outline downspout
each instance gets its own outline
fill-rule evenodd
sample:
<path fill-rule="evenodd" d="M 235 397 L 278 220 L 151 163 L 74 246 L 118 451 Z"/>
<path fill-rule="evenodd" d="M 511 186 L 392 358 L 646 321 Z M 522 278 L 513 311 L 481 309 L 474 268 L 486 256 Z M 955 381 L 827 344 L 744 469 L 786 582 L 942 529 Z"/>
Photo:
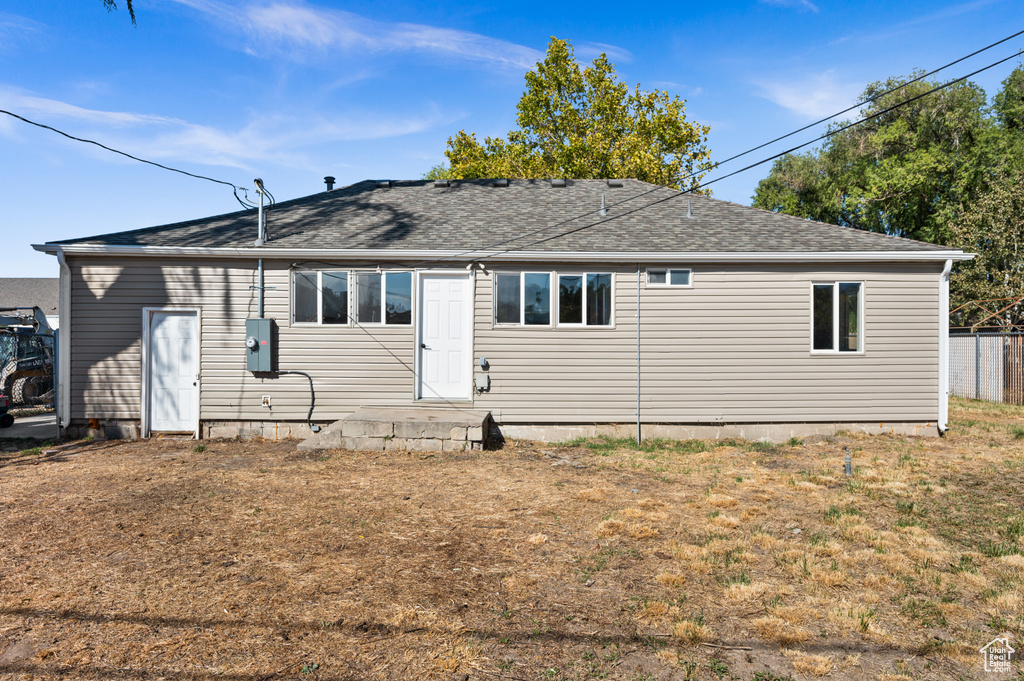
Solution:
<path fill-rule="evenodd" d="M 58 248 L 56 254 L 60 270 L 58 310 L 59 318 L 58 347 L 56 396 L 57 419 L 61 434 L 70 425 L 71 407 L 70 403 L 71 391 L 71 269 L 67 262 L 62 248 Z"/>
<path fill-rule="evenodd" d="M 638 446 L 641 442 L 641 345 L 640 312 L 641 290 L 641 266 L 639 262 L 637 264 L 637 287 L 636 310 L 636 358 L 637 370 L 636 383 L 637 387 L 636 404 L 636 439 Z"/>
<path fill-rule="evenodd" d="M 948 429 L 949 361 L 949 282 L 952 260 L 948 258 L 940 275 L 939 286 L 939 356 L 938 379 L 938 421 L 937 426 L 940 433 L 945 433 Z"/>

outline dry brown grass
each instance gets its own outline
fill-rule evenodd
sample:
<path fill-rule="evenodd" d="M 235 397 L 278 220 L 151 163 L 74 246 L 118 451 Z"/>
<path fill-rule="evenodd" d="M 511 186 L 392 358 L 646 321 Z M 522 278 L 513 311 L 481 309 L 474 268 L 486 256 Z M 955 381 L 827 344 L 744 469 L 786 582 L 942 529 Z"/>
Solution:
<path fill-rule="evenodd" d="M 1024 442 L 1014 437 L 1024 409 L 958 401 L 953 408 L 953 432 L 941 439 L 849 436 L 815 444 L 770 447 L 753 443 L 597 443 L 550 446 L 586 466 L 552 468 L 540 448 L 516 442 L 497 452 L 436 455 L 351 453 L 296 454 L 291 443 L 208 442 L 201 452 L 191 442 L 95 443 L 66 456 L 0 455 L 0 677 L 47 679 L 308 679 L 594 678 L 715 679 L 712 666 L 744 681 L 765 670 L 781 678 L 983 679 L 977 650 L 999 633 L 1024 636 Z M 855 475 L 848 481 L 841 471 L 845 447 L 853 451 Z"/>
<path fill-rule="evenodd" d="M 826 656 L 805 654 L 797 651 L 785 651 L 784 654 L 792 662 L 794 669 L 798 672 L 812 675 L 816 677 L 822 677 L 826 676 L 832 672 L 834 667 L 832 659 Z"/>

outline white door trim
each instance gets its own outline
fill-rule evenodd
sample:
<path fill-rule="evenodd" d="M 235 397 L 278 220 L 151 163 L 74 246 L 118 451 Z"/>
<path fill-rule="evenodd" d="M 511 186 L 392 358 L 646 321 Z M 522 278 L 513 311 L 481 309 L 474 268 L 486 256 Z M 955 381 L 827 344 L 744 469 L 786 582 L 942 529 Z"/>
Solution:
<path fill-rule="evenodd" d="M 415 306 L 414 353 L 414 401 L 441 402 L 473 402 L 473 370 L 475 354 L 475 313 L 476 281 L 475 272 L 464 269 L 433 269 L 431 270 L 418 270 L 414 272 Z M 468 392 L 463 398 L 424 398 L 422 394 L 422 386 L 421 367 L 422 363 L 421 338 L 423 326 L 423 311 L 422 278 L 433 276 L 462 277 L 466 279 L 469 285 L 467 324 L 468 342 L 468 363 L 466 368 L 470 377 Z"/>
<path fill-rule="evenodd" d="M 194 431 L 194 438 L 199 439 L 199 407 L 201 368 L 201 308 L 193 307 L 167 307 L 151 308 L 146 307 L 142 308 L 143 326 L 141 374 L 142 372 L 141 405 L 141 438 L 148 438 L 150 434 L 150 419 L 149 406 L 150 388 L 149 373 L 151 330 L 153 315 L 157 313 L 193 313 L 196 318 L 195 355 L 197 363 L 197 378 L 195 390 Z"/>

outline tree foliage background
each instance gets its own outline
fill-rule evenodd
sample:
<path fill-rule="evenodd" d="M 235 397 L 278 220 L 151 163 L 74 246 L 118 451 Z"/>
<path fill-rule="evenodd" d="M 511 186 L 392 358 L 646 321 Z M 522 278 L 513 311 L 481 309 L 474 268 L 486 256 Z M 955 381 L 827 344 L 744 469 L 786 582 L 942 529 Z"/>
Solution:
<path fill-rule="evenodd" d="M 614 67 L 603 53 L 589 66 L 581 69 L 569 42 L 551 37 L 544 60 L 526 74 L 526 88 L 517 106 L 517 127 L 504 138 L 486 138 L 481 144 L 474 133 L 462 131 L 448 140 L 446 154 L 449 166 L 436 166 L 426 173 L 425 179 L 448 178 L 634 178 L 683 189 L 698 188 L 700 179 L 712 166 L 705 140 L 710 128 L 685 120 L 685 101 L 658 90 L 646 91 L 637 86 L 632 89 L 618 80 Z"/>
<path fill-rule="evenodd" d="M 133 5 L 133 0 L 125 0 L 126 7 L 128 11 L 132 24 L 136 25 L 136 18 Z M 116 10 L 117 8 L 116 0 L 102 0 L 103 3 L 108 12 Z"/>
<path fill-rule="evenodd" d="M 940 85 L 929 81 L 908 82 L 919 74 L 870 84 L 861 95 L 861 118 L 880 113 L 878 117 L 834 135 L 819 148 L 808 153 L 786 155 L 776 160 L 768 176 L 757 185 L 752 205 L 830 223 L 957 247 L 980 255 L 972 262 L 957 264 L 951 282 L 951 306 L 955 308 L 971 300 L 1024 296 L 1021 241 L 1024 236 L 1024 90 L 1024 67 L 1019 66 L 1003 81 L 1001 90 L 989 101 L 983 89 L 968 80 L 924 96 L 902 107 L 896 105 Z M 1024 305 L 1009 310 L 1003 320 L 1024 325 Z M 952 323 L 970 326 L 976 318 L 963 314 Z M 834 131 L 847 124 L 846 120 L 831 127 Z"/>

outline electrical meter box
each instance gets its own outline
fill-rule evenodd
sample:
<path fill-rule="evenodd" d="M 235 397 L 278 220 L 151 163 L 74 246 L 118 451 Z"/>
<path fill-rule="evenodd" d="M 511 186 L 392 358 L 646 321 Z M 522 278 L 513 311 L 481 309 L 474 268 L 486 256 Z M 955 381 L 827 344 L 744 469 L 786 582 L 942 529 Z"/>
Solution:
<path fill-rule="evenodd" d="M 261 318 L 246 319 L 246 360 L 247 370 L 251 372 L 273 372 L 273 364 L 272 360 L 274 347 L 273 328 L 273 320 Z"/>

